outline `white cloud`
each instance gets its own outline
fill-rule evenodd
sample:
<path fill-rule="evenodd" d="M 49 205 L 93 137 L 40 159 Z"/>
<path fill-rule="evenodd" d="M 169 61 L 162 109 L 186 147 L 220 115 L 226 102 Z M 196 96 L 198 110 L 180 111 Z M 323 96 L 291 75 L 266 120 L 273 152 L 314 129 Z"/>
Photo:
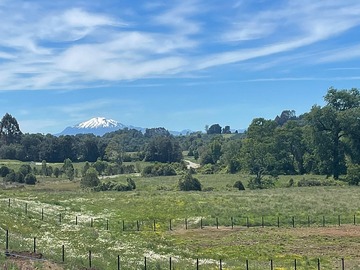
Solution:
<path fill-rule="evenodd" d="M 0 13 L 0 88 L 9 90 L 14 89 L 64 89 L 97 86 L 118 81 L 170 76 L 196 75 L 198 71 L 221 65 L 250 62 L 256 59 L 259 67 L 266 68 L 278 66 L 295 58 L 300 62 L 305 60 L 307 65 L 347 60 L 360 56 L 360 49 L 358 45 L 346 48 L 328 47 L 323 51 L 321 42 L 333 39 L 360 25 L 360 2 L 353 0 L 343 2 L 335 0 L 315 2 L 311 0 L 285 0 L 264 8 L 255 9 L 251 1 L 232 1 L 220 10 L 226 14 L 219 14 L 213 1 L 207 2 L 200 0 L 161 2 L 143 6 L 140 10 L 148 11 L 142 21 L 131 21 L 131 17 L 137 20 L 137 16 L 129 14 L 128 22 L 115 13 L 111 14 L 98 12 L 74 5 L 63 5 L 59 8 L 37 6 L 31 2 L 26 5 L 15 0 L 2 3 Z M 303 60 L 301 51 L 314 44 L 320 45 L 312 52 L 320 56 L 319 60 L 311 59 L 306 52 Z M 263 58 L 277 55 L 279 59 L 273 58 L 264 62 Z"/>

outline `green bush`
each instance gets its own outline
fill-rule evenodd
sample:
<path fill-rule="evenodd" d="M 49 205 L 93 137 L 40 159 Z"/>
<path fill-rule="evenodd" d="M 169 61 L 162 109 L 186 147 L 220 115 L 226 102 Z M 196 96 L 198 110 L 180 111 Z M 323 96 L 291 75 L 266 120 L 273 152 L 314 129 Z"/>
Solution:
<path fill-rule="evenodd" d="M 174 168 L 169 164 L 165 164 L 155 163 L 157 164 L 150 165 L 145 167 L 142 172 L 142 175 L 146 177 L 163 176 L 168 176 L 177 175 L 177 174 Z"/>
<path fill-rule="evenodd" d="M 272 176 L 268 176 L 270 177 L 260 179 L 256 178 L 251 178 L 248 184 L 248 187 L 251 189 L 267 189 L 275 187 L 275 184 L 278 178 Z"/>
<path fill-rule="evenodd" d="M 187 174 L 185 175 L 184 175 L 179 179 L 178 186 L 181 191 L 201 191 L 202 189 L 202 187 L 200 181 L 192 176 L 191 174 Z"/>
<path fill-rule="evenodd" d="M 80 185 L 83 188 L 90 188 L 95 187 L 100 185 L 100 181 L 98 177 L 97 171 L 93 168 L 89 168 L 86 172 L 84 176 L 81 178 Z"/>
<path fill-rule="evenodd" d="M 31 185 L 35 185 L 37 181 L 37 179 L 35 175 L 31 173 L 28 173 L 25 177 L 24 181 L 25 181 L 26 184 Z"/>
<path fill-rule="evenodd" d="M 239 190 L 245 190 L 245 188 L 243 184 L 240 180 L 239 180 L 235 182 L 233 187 L 238 189 Z"/>

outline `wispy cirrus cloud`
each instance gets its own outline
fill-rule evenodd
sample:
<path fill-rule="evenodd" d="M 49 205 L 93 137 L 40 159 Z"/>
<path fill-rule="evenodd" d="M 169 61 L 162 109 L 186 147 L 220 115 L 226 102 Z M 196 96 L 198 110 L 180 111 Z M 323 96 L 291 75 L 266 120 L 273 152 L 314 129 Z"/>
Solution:
<path fill-rule="evenodd" d="M 255 7 L 253 1 L 231 1 L 218 8 L 216 1 L 193 0 L 189 1 L 160 1 L 144 5 L 124 16 L 109 12 L 95 10 L 75 0 L 73 4 L 52 5 L 44 1 L 43 5 L 15 0 L 1 2 L 0 19 L 0 88 L 5 90 L 28 89 L 70 89 L 92 87 L 114 82 L 192 74 L 215 67 L 237 63 L 250 63 L 256 60 L 263 69 L 280 66 L 289 59 L 296 59 L 299 64 L 310 65 L 339 61 L 360 57 L 358 45 L 346 48 L 338 48 L 335 42 L 332 49 L 321 44 L 336 38 L 360 26 L 360 2 L 353 0 L 343 2 L 334 0 L 315 2 L 311 0 L 295 1 L 285 0 L 277 1 L 264 7 L 265 2 L 257 1 Z M 319 55 L 319 60 L 311 59 L 306 49 L 315 44 L 318 45 L 310 53 Z"/>

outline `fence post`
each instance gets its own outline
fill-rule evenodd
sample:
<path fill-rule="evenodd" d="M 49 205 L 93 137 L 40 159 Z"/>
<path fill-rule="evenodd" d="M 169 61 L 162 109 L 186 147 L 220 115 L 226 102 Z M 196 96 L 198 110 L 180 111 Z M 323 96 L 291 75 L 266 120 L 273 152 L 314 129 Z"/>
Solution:
<path fill-rule="evenodd" d="M 8 202 L 8 207 L 10 207 L 11 203 L 11 199 L 9 197 Z"/>
<path fill-rule="evenodd" d="M 146 270 L 147 268 L 147 260 L 145 256 L 144 258 L 144 269 Z"/>
<path fill-rule="evenodd" d="M 137 231 L 140 231 L 140 227 L 138 219 L 137 222 Z"/>
<path fill-rule="evenodd" d="M 294 270 L 297 270 L 297 260 L 295 258 L 294 263 Z"/>
<path fill-rule="evenodd" d="M 41 220 L 44 220 L 44 211 L 42 207 L 41 214 Z"/>
<path fill-rule="evenodd" d="M 218 218 L 216 218 L 216 226 L 218 230 L 219 227 Z"/>
<path fill-rule="evenodd" d="M 249 270 L 249 262 L 247 258 L 246 261 L 246 270 Z"/>
<path fill-rule="evenodd" d="M 273 260 L 271 258 L 270 262 L 270 266 L 271 270 L 273 270 Z"/>
<path fill-rule="evenodd" d="M 170 269 L 169 267 L 170 270 L 172 269 L 172 258 L 170 256 L 169 261 L 169 265 Z"/>
<path fill-rule="evenodd" d="M 338 225 L 341 226 L 341 217 L 342 216 L 338 215 Z"/>
<path fill-rule="evenodd" d="M 249 228 L 249 216 L 248 218 L 247 216 L 246 221 L 247 228 Z"/>
<path fill-rule="evenodd" d="M 117 262 L 118 268 L 116 269 L 120 270 L 120 255 L 118 255 L 117 258 Z"/>
<path fill-rule="evenodd" d="M 320 264 L 320 258 L 318 258 L 318 270 L 320 270 L 321 269 Z"/>
<path fill-rule="evenodd" d="M 9 249 L 9 230 L 6 230 L 6 253 L 10 252 L 8 251 Z"/>
<path fill-rule="evenodd" d="M 196 269 L 199 270 L 199 259 L 197 257 L 196 264 Z"/>
<path fill-rule="evenodd" d="M 308 227 L 310 227 L 310 216 L 308 216 Z"/>
<path fill-rule="evenodd" d="M 33 252 L 36 253 L 36 237 L 34 237 L 33 242 Z"/>
<path fill-rule="evenodd" d="M 264 229 L 264 217 L 262 215 L 262 226 Z"/>
<path fill-rule="evenodd" d="M 231 218 L 231 224 L 232 230 L 234 227 L 234 221 L 232 216 Z"/>
<path fill-rule="evenodd" d="M 279 229 L 280 226 L 280 217 L 278 215 L 277 220 L 277 225 Z"/>
<path fill-rule="evenodd" d="M 169 230 L 172 231 L 172 220 L 170 218 L 169 223 Z"/>
<path fill-rule="evenodd" d="M 153 224 L 153 230 L 156 231 L 156 221 L 154 219 Z"/>
<path fill-rule="evenodd" d="M 222 270 L 222 259 L 220 259 L 220 270 Z"/>
<path fill-rule="evenodd" d="M 185 218 L 185 228 L 187 231 L 188 227 L 187 218 Z"/>
<path fill-rule="evenodd" d="M 93 219 L 92 217 L 90 223 L 91 227 L 93 227 Z"/>
<path fill-rule="evenodd" d="M 200 224 L 200 228 L 203 229 L 203 222 L 201 217 Z"/>
<path fill-rule="evenodd" d="M 27 211 L 28 205 L 29 204 L 25 203 L 25 215 L 27 215 Z"/>
<path fill-rule="evenodd" d="M 125 231 L 125 222 L 126 221 L 122 220 L 122 230 Z"/>
<path fill-rule="evenodd" d="M 354 213 L 353 222 L 354 220 L 354 225 L 356 225 L 356 215 Z"/>
<path fill-rule="evenodd" d="M 89 266 L 91 269 L 92 265 L 92 257 L 91 250 L 89 250 Z"/>
<path fill-rule="evenodd" d="M 323 216 L 323 227 L 325 227 L 325 216 Z"/>
<path fill-rule="evenodd" d="M 62 261 L 64 264 L 65 260 L 65 247 L 66 246 L 62 245 Z"/>
<path fill-rule="evenodd" d="M 59 222 L 61 225 L 62 221 L 62 215 L 63 214 L 59 213 Z"/>
<path fill-rule="evenodd" d="M 78 225 L 78 216 L 76 216 L 75 223 L 75 225 Z"/>
<path fill-rule="evenodd" d="M 106 230 L 109 230 L 109 220 L 107 218 L 106 223 Z"/>
<path fill-rule="evenodd" d="M 292 219 L 292 223 L 294 229 L 295 227 L 295 217 L 293 215 Z"/>

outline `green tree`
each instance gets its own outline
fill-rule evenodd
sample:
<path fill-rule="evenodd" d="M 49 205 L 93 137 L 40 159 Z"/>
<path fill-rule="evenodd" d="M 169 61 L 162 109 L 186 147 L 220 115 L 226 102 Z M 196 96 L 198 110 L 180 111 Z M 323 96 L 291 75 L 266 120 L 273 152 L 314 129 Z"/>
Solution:
<path fill-rule="evenodd" d="M 6 113 L 3 117 L 0 123 L 0 137 L 3 143 L 6 145 L 20 142 L 22 132 L 20 130 L 19 125 L 15 117 L 11 116 L 10 114 Z"/>
<path fill-rule="evenodd" d="M 100 181 L 98 177 L 97 171 L 93 168 L 89 168 L 84 176 L 81 178 L 80 185 L 83 188 L 90 188 L 95 187 L 100 185 Z"/>
<path fill-rule="evenodd" d="M 71 160 L 69 159 L 65 159 L 63 165 L 62 169 L 66 176 L 69 180 L 73 180 L 74 179 L 75 173 L 74 167 Z"/>
<path fill-rule="evenodd" d="M 317 106 L 313 106 L 310 113 L 306 116 L 312 130 L 313 139 L 313 143 L 315 147 L 314 155 L 323 163 L 328 174 L 332 174 L 334 179 L 338 179 L 341 173 L 346 173 L 345 157 L 346 139 L 353 137 L 348 127 L 355 118 L 357 123 L 360 116 L 359 112 L 360 102 L 360 93 L 357 89 L 345 90 L 338 90 L 330 87 L 324 99 L 328 103 L 323 107 Z"/>
<path fill-rule="evenodd" d="M 150 139 L 149 143 L 146 148 L 145 153 L 145 161 L 156 161 L 164 163 L 169 162 L 180 162 L 182 158 L 182 154 L 179 143 L 175 139 L 174 137 L 170 136 L 157 136 Z"/>
<path fill-rule="evenodd" d="M 116 137 L 112 139 L 111 139 L 107 146 L 105 150 L 105 156 L 107 160 L 115 163 L 119 165 L 121 165 L 123 161 L 123 150 L 120 144 L 116 139 Z"/>
<path fill-rule="evenodd" d="M 221 134 L 222 130 L 222 127 L 218 124 L 214 124 L 210 126 L 207 131 L 207 134 Z"/>

